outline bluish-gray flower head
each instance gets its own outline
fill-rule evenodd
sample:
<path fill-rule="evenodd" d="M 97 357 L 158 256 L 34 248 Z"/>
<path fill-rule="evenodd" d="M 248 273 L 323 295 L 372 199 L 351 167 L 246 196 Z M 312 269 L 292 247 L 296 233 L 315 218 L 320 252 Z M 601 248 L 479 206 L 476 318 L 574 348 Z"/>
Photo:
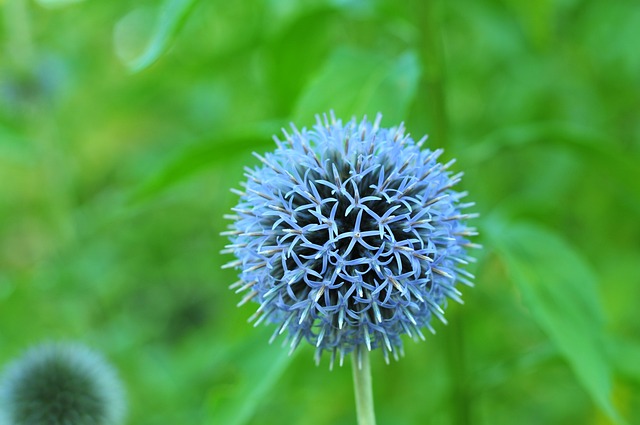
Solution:
<path fill-rule="evenodd" d="M 122 387 L 114 371 L 103 359 L 100 355 L 82 345 L 72 344 L 50 343 L 34 347 L 8 366 L 0 382 L 0 424 L 23 425 L 116 425 L 122 423 L 124 412 L 124 400 Z"/>
<path fill-rule="evenodd" d="M 430 323 L 433 315 L 443 321 L 447 299 L 461 301 L 457 283 L 471 284 L 472 276 L 461 267 L 473 260 L 466 255 L 467 248 L 475 246 L 467 239 L 476 233 L 465 222 L 474 215 L 462 211 L 473 204 L 460 202 L 466 193 L 452 190 L 462 176 L 448 171 L 453 161 L 443 164 L 437 161 L 443 150 L 420 149 L 426 138 L 416 142 L 400 127 L 380 128 L 380 116 L 373 122 L 352 120 L 344 124 L 332 115 L 320 118 L 311 130 L 292 128 L 281 141 L 276 137 L 277 150 L 264 156 L 255 155 L 262 162 L 258 168 L 246 169 L 247 180 L 239 194 L 240 201 L 228 218 L 234 220 L 227 233 L 232 241 L 225 251 L 234 253 L 237 259 L 225 266 L 240 269 L 240 280 L 231 287 L 247 293 L 241 302 L 254 301 L 260 305 L 252 318 L 256 325 L 264 321 L 277 324 L 274 336 L 285 333 L 292 352 L 304 338 L 316 348 L 316 362 L 325 350 L 331 353 L 331 363 L 357 348 L 382 349 L 385 359 L 402 353 L 401 334 L 424 339 L 422 329 L 434 330 Z"/>

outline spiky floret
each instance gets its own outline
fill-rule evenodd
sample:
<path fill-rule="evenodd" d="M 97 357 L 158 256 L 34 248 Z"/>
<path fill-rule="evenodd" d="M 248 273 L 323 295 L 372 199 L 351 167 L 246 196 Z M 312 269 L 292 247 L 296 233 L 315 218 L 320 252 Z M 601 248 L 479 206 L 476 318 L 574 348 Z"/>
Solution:
<path fill-rule="evenodd" d="M 325 350 L 331 353 L 331 364 L 359 346 L 371 350 L 381 346 L 387 361 L 390 354 L 397 358 L 402 352 L 401 334 L 424 339 L 421 328 L 433 329 L 430 324 L 432 314 L 443 321 L 447 297 L 461 302 L 457 281 L 471 286 L 472 275 L 459 267 L 472 261 L 465 249 L 474 246 L 467 238 L 477 233 L 464 222 L 475 215 L 460 212 L 473 204 L 460 202 L 466 193 L 452 190 L 463 174 L 453 174 L 448 170 L 454 161 L 443 164 L 436 161 L 443 150 L 420 150 L 426 136 L 417 143 L 400 127 L 380 128 L 380 114 L 374 122 L 352 120 L 344 124 L 332 115 L 319 118 L 311 130 L 293 128 L 291 133 L 284 131 L 284 141 L 274 137 L 277 147 L 276 152 L 257 157 L 263 165 L 246 171 L 243 190 L 234 190 L 240 197 L 228 232 L 231 242 L 225 249 L 238 258 L 225 266 L 240 269 L 240 280 L 231 287 L 246 294 L 240 304 L 251 300 L 261 304 L 250 320 L 271 322 L 278 325 L 272 339 L 286 331 L 292 352 L 303 338 L 316 347 L 316 362 Z"/>
<path fill-rule="evenodd" d="M 47 343 L 28 350 L 25 355 L 9 365 L 0 382 L 0 423 L 16 425 L 116 425 L 121 423 L 124 415 L 124 399 L 121 385 L 114 371 L 103 359 L 100 355 L 84 346 L 76 344 Z"/>

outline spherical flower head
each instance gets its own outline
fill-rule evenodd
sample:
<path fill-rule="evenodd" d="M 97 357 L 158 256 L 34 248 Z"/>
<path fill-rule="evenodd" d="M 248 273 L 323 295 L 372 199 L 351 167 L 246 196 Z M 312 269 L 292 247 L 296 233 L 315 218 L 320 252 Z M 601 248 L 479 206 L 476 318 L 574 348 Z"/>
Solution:
<path fill-rule="evenodd" d="M 81 345 L 73 344 L 49 343 L 29 349 L 26 354 L 9 365 L 0 382 L 0 424 L 23 425 L 116 425 L 122 423 L 124 412 L 124 400 L 122 387 L 114 371 L 99 354 Z"/>
<path fill-rule="evenodd" d="M 284 132 L 284 140 L 275 139 L 278 148 L 272 153 L 257 157 L 263 165 L 246 171 L 247 179 L 234 214 L 227 217 L 234 220 L 227 233 L 232 241 L 225 251 L 234 253 L 237 259 L 225 266 L 240 269 L 240 281 L 231 286 L 239 292 L 248 291 L 241 304 L 252 299 L 260 305 L 253 319 L 256 325 L 263 321 L 278 324 L 273 337 L 286 332 L 292 352 L 303 338 L 316 347 L 316 362 L 325 350 L 331 353 L 331 365 L 339 354 L 341 364 L 346 353 L 365 347 L 369 350 L 381 347 L 387 360 L 390 354 L 397 358 L 402 352 L 401 334 L 424 339 L 421 328 L 433 329 L 430 324 L 433 315 L 444 322 L 444 310 L 448 298 L 461 302 L 457 282 L 471 285 L 472 276 L 460 267 L 473 260 L 466 255 L 466 249 L 474 246 L 467 238 L 476 232 L 465 224 L 474 215 L 461 212 L 472 204 L 460 202 L 466 193 L 453 191 L 462 174 L 452 175 L 449 169 L 453 162 L 442 164 L 437 161 L 443 150 L 420 149 L 427 137 L 415 142 L 402 127 L 380 128 L 380 114 L 374 122 L 352 120 L 344 124 L 332 115 L 319 118 L 312 129 L 299 131 L 292 124 L 292 134 Z"/>

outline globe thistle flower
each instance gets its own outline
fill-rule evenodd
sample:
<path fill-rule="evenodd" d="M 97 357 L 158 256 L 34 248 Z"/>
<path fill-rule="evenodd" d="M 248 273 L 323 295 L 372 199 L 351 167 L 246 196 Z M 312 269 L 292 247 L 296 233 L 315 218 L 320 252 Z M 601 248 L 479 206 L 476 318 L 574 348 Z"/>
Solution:
<path fill-rule="evenodd" d="M 251 319 L 257 325 L 264 321 L 277 324 L 272 340 L 286 331 L 292 353 L 303 338 L 316 347 L 316 363 L 324 351 L 331 352 L 331 366 L 338 355 L 341 365 L 346 354 L 361 347 L 371 350 L 381 347 L 387 362 L 390 354 L 397 359 L 402 352 L 401 334 L 424 339 L 422 328 L 433 329 L 430 323 L 433 315 L 445 323 L 444 310 L 448 298 L 461 302 L 457 281 L 470 286 L 473 276 L 460 267 L 473 260 L 465 254 L 467 249 L 475 246 L 467 238 L 476 234 L 474 229 L 466 225 L 466 220 L 476 215 L 461 212 L 473 204 L 460 202 L 467 192 L 457 192 L 452 189 L 460 180 L 462 173 L 453 175 L 449 170 L 454 161 L 443 164 L 436 161 L 443 150 L 420 150 L 427 137 L 415 142 L 402 127 L 380 128 L 380 114 L 374 122 L 352 120 L 344 124 L 332 115 L 319 117 L 311 130 L 293 128 L 291 133 L 284 131 L 284 141 L 274 137 L 277 147 L 276 152 L 257 157 L 263 165 L 253 169 L 247 168 L 242 190 L 234 190 L 241 198 L 232 215 L 225 216 L 233 221 L 227 233 L 231 242 L 223 252 L 236 254 L 237 260 L 224 265 L 240 269 L 240 280 L 231 286 L 239 292 L 248 291 L 239 305 L 251 300 L 260 305 Z"/>
<path fill-rule="evenodd" d="M 23 425 L 116 425 L 121 423 L 124 415 L 124 401 L 122 387 L 114 371 L 103 359 L 100 355 L 81 345 L 50 343 L 27 350 L 26 354 L 9 365 L 0 382 L 0 424 Z"/>

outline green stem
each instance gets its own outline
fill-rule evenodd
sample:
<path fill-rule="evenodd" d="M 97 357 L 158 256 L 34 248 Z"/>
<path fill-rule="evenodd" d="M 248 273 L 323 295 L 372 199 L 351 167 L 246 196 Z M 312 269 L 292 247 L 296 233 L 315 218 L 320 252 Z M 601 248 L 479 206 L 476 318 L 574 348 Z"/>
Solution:
<path fill-rule="evenodd" d="M 358 425 L 375 425 L 375 418 L 373 398 L 371 372 L 368 350 L 362 347 L 358 347 L 352 354 L 352 365 Z"/>
<path fill-rule="evenodd" d="M 442 19 L 444 3 L 440 0 L 415 0 L 411 3 L 416 26 L 420 32 L 416 45 L 423 69 L 423 75 L 420 83 L 418 96 L 416 98 L 414 114 L 421 118 L 417 121 L 427 121 L 427 132 L 438 147 L 447 148 L 449 141 L 449 122 L 447 110 L 446 87 L 446 68 L 443 36 Z"/>

